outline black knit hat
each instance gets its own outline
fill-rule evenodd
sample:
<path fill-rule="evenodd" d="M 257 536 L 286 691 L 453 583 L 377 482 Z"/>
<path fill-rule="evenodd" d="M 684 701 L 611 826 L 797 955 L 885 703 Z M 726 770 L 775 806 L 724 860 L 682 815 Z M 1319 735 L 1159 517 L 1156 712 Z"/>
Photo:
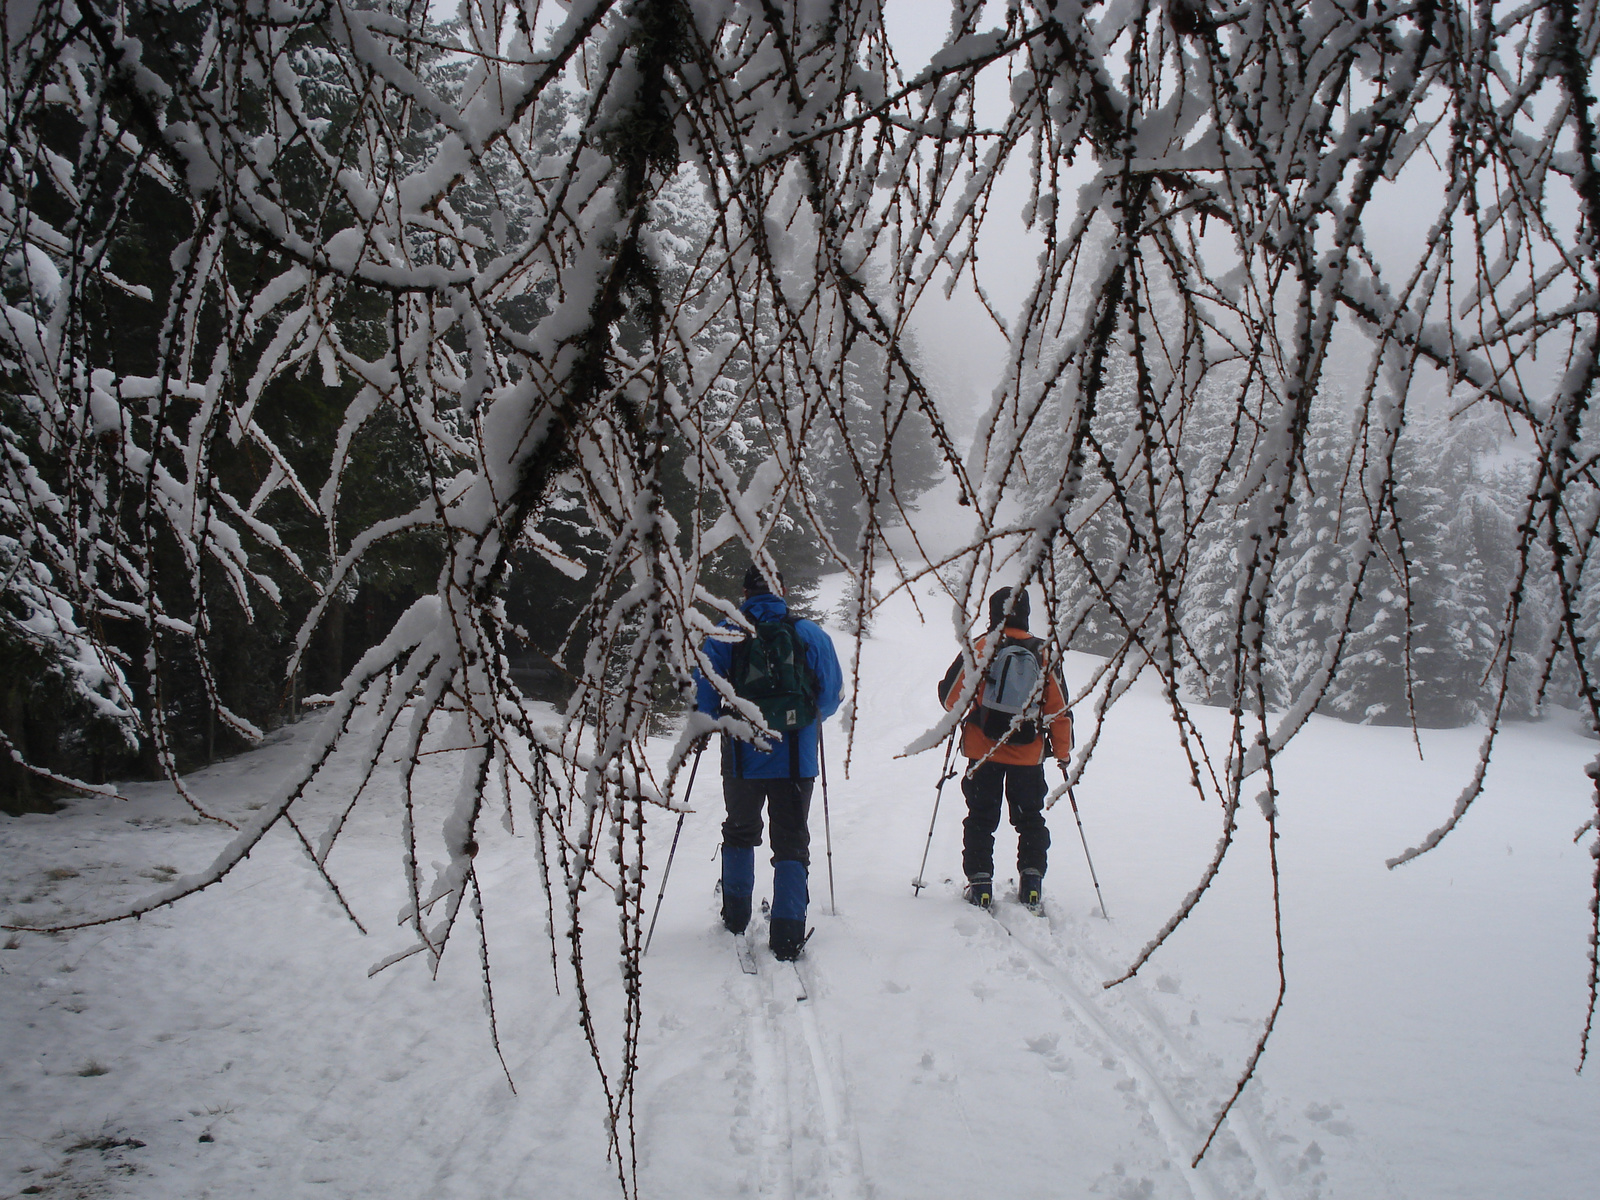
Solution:
<path fill-rule="evenodd" d="M 1005 608 L 1011 598 L 1013 589 L 1007 587 L 997 590 L 989 599 L 989 629 L 998 628 L 1005 620 Z M 1023 589 L 1017 595 L 1008 624 L 1017 628 L 1027 629 L 1030 610 L 1027 590 Z"/>
<path fill-rule="evenodd" d="M 748 566 L 743 578 L 743 587 L 745 591 L 753 595 L 764 594 L 780 594 L 770 587 L 757 565 L 753 563 Z M 784 587 L 784 576 L 780 570 L 777 574 L 779 589 Z"/>

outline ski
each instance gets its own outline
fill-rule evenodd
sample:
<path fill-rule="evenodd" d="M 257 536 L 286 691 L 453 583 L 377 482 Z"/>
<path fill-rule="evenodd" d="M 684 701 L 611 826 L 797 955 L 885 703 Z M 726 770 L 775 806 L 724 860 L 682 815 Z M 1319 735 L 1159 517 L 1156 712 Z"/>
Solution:
<path fill-rule="evenodd" d="M 745 933 L 733 934 L 735 952 L 742 972 L 751 975 L 757 974 L 757 967 L 752 949 Z"/>
<path fill-rule="evenodd" d="M 998 911 L 999 898 L 993 899 L 989 905 L 972 905 L 963 897 L 963 903 L 968 903 L 972 907 L 990 916 L 993 921 L 1009 936 L 1014 936 L 1012 931 L 1001 918 Z"/>
<path fill-rule="evenodd" d="M 946 887 L 951 889 L 961 902 L 978 911 L 988 915 L 1005 931 L 1008 936 L 1013 936 L 1012 932 L 999 917 L 996 907 L 999 902 L 998 894 L 994 897 L 989 905 L 973 905 L 966 897 L 962 888 L 952 879 L 947 877 L 944 881 Z"/>
<path fill-rule="evenodd" d="M 1007 896 L 1007 902 L 1016 904 L 1019 908 L 1033 916 L 1040 917 L 1044 915 L 1043 906 L 1044 902 L 1042 898 L 1035 904 L 1029 904 L 1019 895 Z"/>
<path fill-rule="evenodd" d="M 808 991 L 796 960 L 776 960 L 793 969 L 797 986 L 796 1003 L 803 1002 L 808 999 Z M 759 913 L 763 919 L 770 922 L 771 918 L 771 905 L 769 900 L 764 898 L 759 903 Z M 804 950 L 805 946 L 809 941 L 816 930 L 812 929 L 806 931 L 800 946 L 800 951 Z M 753 965 L 747 970 L 754 971 Z"/>

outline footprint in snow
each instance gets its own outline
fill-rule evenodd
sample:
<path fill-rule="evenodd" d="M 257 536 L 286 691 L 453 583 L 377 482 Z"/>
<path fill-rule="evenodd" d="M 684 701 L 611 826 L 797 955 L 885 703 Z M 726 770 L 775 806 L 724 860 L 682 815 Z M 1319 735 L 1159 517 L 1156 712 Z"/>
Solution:
<path fill-rule="evenodd" d="M 1059 1033 L 1046 1033 L 1037 1037 L 1024 1039 L 1029 1050 L 1041 1056 L 1046 1069 L 1051 1072 L 1071 1075 L 1073 1071 L 1070 1061 L 1058 1051 Z"/>

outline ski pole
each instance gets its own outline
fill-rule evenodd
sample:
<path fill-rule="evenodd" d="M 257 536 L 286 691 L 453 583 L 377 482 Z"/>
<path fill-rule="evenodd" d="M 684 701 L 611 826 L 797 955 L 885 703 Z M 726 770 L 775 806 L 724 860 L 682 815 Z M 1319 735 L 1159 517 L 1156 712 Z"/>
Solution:
<path fill-rule="evenodd" d="M 831 830 L 829 810 L 825 752 L 823 738 L 823 728 L 819 719 L 818 726 L 818 754 L 822 785 L 826 850 L 830 897 L 830 906 L 833 916 L 837 915 L 831 842 Z"/>
<path fill-rule="evenodd" d="M 914 896 L 920 896 L 920 891 L 925 885 L 925 870 L 938 813 L 943 786 L 956 773 L 951 769 L 952 755 L 956 735 L 954 729 L 946 743 L 944 760 L 936 787 L 936 797 L 922 861 L 917 877 L 913 880 Z"/>
<path fill-rule="evenodd" d="M 641 956 L 648 953 L 657 919 L 661 908 L 666 886 L 683 826 L 686 812 L 680 812 L 666 865 L 663 871 L 662 882 Z M 705 745 L 704 740 L 696 752 L 688 783 L 684 792 L 684 799 L 686 803 L 692 791 L 695 777 Z"/>
<path fill-rule="evenodd" d="M 1109 921 L 1109 917 L 1100 888 L 1087 844 L 1086 837 L 1066 764 L 1060 762 L 1064 780 L 1067 784 L 1067 794 L 1075 819 L 1083 846 L 1092 882 L 1099 900 L 1102 916 Z"/>

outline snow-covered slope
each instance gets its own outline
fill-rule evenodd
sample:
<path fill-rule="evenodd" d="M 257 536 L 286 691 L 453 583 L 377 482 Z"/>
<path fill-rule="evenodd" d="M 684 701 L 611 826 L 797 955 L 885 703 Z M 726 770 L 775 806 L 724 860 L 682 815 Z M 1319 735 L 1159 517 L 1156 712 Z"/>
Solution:
<path fill-rule="evenodd" d="M 647 1197 L 965 1197 L 1588 1198 L 1600 1167 L 1600 1077 L 1573 1074 L 1583 1019 L 1591 858 L 1571 837 L 1588 812 L 1583 767 L 1595 752 L 1564 717 L 1509 730 L 1497 749 L 1487 795 L 1441 850 L 1393 873 L 1382 862 L 1434 828 L 1464 781 L 1481 731 L 1423 733 L 1421 762 L 1409 733 L 1314 720 L 1282 765 L 1281 835 L 1288 1004 L 1256 1078 L 1201 1165 L 1188 1165 L 1254 1044 L 1276 988 L 1264 826 L 1251 809 L 1214 894 L 1133 982 L 1103 990 L 1192 888 L 1220 833 L 1220 813 L 1190 794 L 1156 693 L 1134 692 L 1119 708 L 1076 797 L 1111 919 L 1100 917 L 1071 810 L 1056 806 L 1045 918 L 1003 902 L 993 918 L 958 900 L 960 790 L 946 785 L 923 894 L 911 891 L 933 808 L 936 756 L 895 757 L 934 717 L 933 685 L 952 653 L 942 604 L 923 626 L 904 595 L 886 607 L 867 646 L 849 774 L 843 729 L 830 727 L 828 813 L 838 914 L 831 913 L 822 805 L 813 813 L 813 940 L 798 975 L 759 952 L 759 974 L 743 976 L 716 921 L 718 782 L 702 770 L 649 956 L 636 1120 L 640 1191 Z M 59 935 L 15 935 L 0 956 L 0 1195 L 170 1197 L 600 1197 L 617 1194 L 598 1079 L 580 1037 L 570 981 L 556 991 L 531 838 L 504 833 L 482 847 L 495 998 L 513 1093 L 488 1042 L 479 967 L 469 940 L 453 946 L 436 981 L 411 960 L 369 979 L 366 969 L 402 943 L 389 920 L 402 901 L 392 796 L 363 805 L 330 865 L 370 932 L 364 938 L 339 912 L 289 836 L 275 836 L 222 885 L 143 921 Z M 0 913 L 41 923 L 106 910 L 208 860 L 227 833 L 197 823 L 166 786 L 132 785 L 130 804 L 82 800 L 57 817 L 0 818 Z M 197 793 L 240 815 L 298 749 L 301 731 L 197 775 Z M 611 916 L 602 899 L 586 908 L 591 971 L 610 988 Z M 664 814 L 652 822 L 656 884 L 674 826 Z M 446 804 L 447 755 L 430 764 Z M 618 1011 L 615 994 L 597 998 L 603 1020 Z M 1088 660 L 1067 664 L 1074 684 L 1087 677 Z M 1001 872 L 1015 843 L 1001 830 Z"/>

